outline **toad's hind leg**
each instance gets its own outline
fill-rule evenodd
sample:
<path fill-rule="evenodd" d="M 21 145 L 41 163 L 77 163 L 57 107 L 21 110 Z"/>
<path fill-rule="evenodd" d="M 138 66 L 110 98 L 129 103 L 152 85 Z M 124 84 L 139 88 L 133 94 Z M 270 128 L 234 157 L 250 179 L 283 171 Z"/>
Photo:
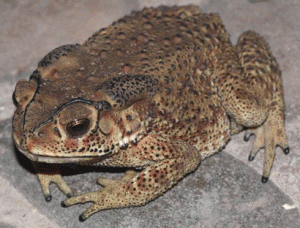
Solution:
<path fill-rule="evenodd" d="M 281 79 L 281 73 L 278 65 L 275 59 L 272 55 L 267 44 L 264 39 L 254 32 L 248 31 L 241 35 L 238 42 L 237 47 L 239 59 L 245 74 L 247 84 L 262 96 L 266 103 L 266 110 L 267 112 L 266 119 L 263 124 L 249 131 L 254 133 L 256 137 L 254 141 L 253 148 L 248 159 L 252 161 L 260 148 L 265 148 L 265 158 L 262 182 L 267 182 L 275 155 L 275 148 L 277 145 L 281 147 L 286 155 L 289 153 L 289 149 L 284 126 L 284 106 L 283 91 Z M 246 132 L 246 136 L 248 136 L 250 132 Z"/>
<path fill-rule="evenodd" d="M 275 148 L 278 144 L 283 150 L 286 155 L 289 151 L 284 125 L 284 108 L 283 91 L 281 79 L 281 73 L 278 65 L 275 59 L 272 55 L 267 44 L 261 36 L 251 31 L 247 31 L 240 36 L 236 47 L 238 56 L 238 60 L 241 66 L 241 76 L 231 76 L 229 80 L 232 86 L 232 90 L 223 95 L 231 100 L 223 103 L 228 113 L 238 125 L 248 128 L 245 137 L 246 142 L 253 133 L 255 136 L 253 147 L 248 160 L 252 161 L 259 149 L 265 148 L 265 156 L 262 180 L 263 183 L 267 182 L 274 159 L 275 155 Z"/>

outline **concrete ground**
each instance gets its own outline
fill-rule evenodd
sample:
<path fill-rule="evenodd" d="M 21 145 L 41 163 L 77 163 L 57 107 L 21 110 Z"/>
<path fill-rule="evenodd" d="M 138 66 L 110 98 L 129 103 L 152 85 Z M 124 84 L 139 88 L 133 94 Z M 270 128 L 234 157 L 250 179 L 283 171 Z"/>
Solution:
<path fill-rule="evenodd" d="M 202 0 L 197 1 L 187 0 L 175 0 L 153 1 L 149 0 L 107 1 L 78 0 L 72 1 L 0 0 L 0 81 L 1 85 L 0 120 L 0 227 L 207 227 L 300 227 L 299 207 L 300 203 L 300 137 L 300 78 L 297 74 L 300 70 L 300 2 L 296 0 L 283 1 L 277 0 Z M 40 59 L 55 47 L 70 43 L 82 43 L 94 32 L 134 10 L 138 10 L 146 6 L 184 4 L 195 3 L 206 12 L 219 12 L 234 44 L 240 34 L 246 30 L 255 30 L 266 38 L 282 69 L 286 106 L 286 128 L 291 151 L 287 157 L 278 148 L 269 183 L 263 184 L 259 181 L 262 170 L 263 153 L 259 153 L 254 161 L 249 163 L 247 159 L 252 144 L 244 142 L 242 134 L 234 136 L 223 152 L 203 162 L 198 169 L 161 197 L 145 206 L 141 207 L 104 211 L 96 214 L 84 223 L 78 222 L 78 217 L 89 205 L 78 205 L 68 208 L 60 208 L 60 202 L 66 198 L 52 185 L 53 200 L 49 203 L 45 203 L 29 160 L 19 153 L 13 145 L 11 138 L 11 119 L 14 109 L 11 98 L 16 82 L 22 78 L 28 78 Z M 66 169 L 65 174 L 66 181 L 77 194 L 101 188 L 95 184 L 98 176 L 113 178 L 123 175 L 120 170 L 116 175 L 112 170 L 79 167 L 74 170 Z"/>

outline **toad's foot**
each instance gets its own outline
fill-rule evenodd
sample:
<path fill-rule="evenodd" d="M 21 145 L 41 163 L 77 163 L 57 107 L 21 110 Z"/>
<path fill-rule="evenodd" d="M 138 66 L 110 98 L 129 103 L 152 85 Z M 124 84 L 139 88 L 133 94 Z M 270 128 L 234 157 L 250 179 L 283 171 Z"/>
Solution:
<path fill-rule="evenodd" d="M 286 155 L 289 153 L 289 148 L 285 132 L 283 120 L 283 116 L 278 114 L 275 109 L 271 109 L 268 118 L 264 123 L 264 124 L 257 128 L 253 129 L 248 129 L 245 134 L 244 139 L 247 142 L 251 136 L 251 135 L 255 135 L 255 140 L 254 140 L 252 149 L 249 156 L 249 161 L 253 161 L 256 155 L 262 147 L 265 149 L 265 155 L 263 173 L 262 178 L 262 182 L 265 183 L 267 182 L 269 177 L 271 168 L 275 157 L 275 147 L 280 146 L 283 150 Z"/>
<path fill-rule="evenodd" d="M 107 179 L 103 178 L 99 178 L 98 181 L 99 184 L 105 187 L 105 188 L 99 191 L 92 192 L 77 196 L 75 196 L 62 202 L 62 206 L 65 207 L 80 203 L 92 202 L 95 203 L 82 214 L 80 215 L 79 220 L 84 221 L 93 214 L 101 210 L 105 209 L 125 207 L 129 203 L 126 197 L 126 191 L 125 187 L 127 182 L 131 180 L 135 175 L 136 177 L 136 172 L 132 171 L 127 171 L 123 178 L 115 180 Z M 119 189 L 118 186 L 123 186 Z M 117 199 L 123 199 L 121 200 L 115 200 Z M 115 190 L 118 189 L 118 191 Z"/>
<path fill-rule="evenodd" d="M 69 197 L 73 196 L 73 193 L 62 177 L 59 173 L 59 169 L 57 165 L 53 164 L 50 165 L 46 164 L 38 163 L 33 163 L 34 166 L 37 172 L 37 176 L 41 186 L 42 190 L 44 196 L 46 201 L 49 202 L 52 200 L 52 196 L 50 192 L 50 184 L 52 183 L 56 184 L 59 189 L 69 198 Z"/>

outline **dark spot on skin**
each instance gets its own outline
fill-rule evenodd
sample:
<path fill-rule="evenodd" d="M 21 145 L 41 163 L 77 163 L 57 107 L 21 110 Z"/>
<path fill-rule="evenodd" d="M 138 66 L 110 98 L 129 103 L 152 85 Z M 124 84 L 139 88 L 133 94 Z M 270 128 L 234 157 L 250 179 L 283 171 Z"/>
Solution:
<path fill-rule="evenodd" d="M 205 25 L 204 23 L 204 27 L 208 30 L 212 29 L 211 28 L 210 24 L 206 23 Z"/>

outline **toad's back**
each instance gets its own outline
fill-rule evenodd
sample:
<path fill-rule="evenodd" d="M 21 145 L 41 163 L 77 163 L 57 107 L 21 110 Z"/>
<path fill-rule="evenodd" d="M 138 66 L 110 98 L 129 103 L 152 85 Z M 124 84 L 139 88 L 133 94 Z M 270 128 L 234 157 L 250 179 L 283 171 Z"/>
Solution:
<path fill-rule="evenodd" d="M 217 48 L 230 48 L 231 44 L 220 18 L 217 14 L 209 14 L 201 13 L 198 7 L 193 6 L 181 7 L 162 7 L 156 8 L 147 8 L 142 11 L 136 12 L 117 21 L 107 28 L 102 29 L 91 37 L 84 44 L 89 50 L 92 55 L 98 56 L 101 60 L 101 70 L 105 77 L 115 77 L 116 73 L 135 73 L 144 73 L 160 79 L 162 75 L 170 74 L 176 74 L 176 70 L 183 72 L 192 70 L 196 67 L 203 71 L 213 66 L 207 66 L 203 63 L 213 59 L 216 54 Z M 171 82 L 179 80 L 175 77 Z M 189 80 L 189 77 L 180 80 Z"/>
<path fill-rule="evenodd" d="M 218 56 L 222 56 L 223 51 L 232 47 L 221 20 L 217 14 L 203 14 L 195 5 L 186 7 L 171 7 L 148 8 L 125 17 L 116 22 L 111 26 L 96 33 L 84 44 L 91 54 L 98 57 L 101 66 L 95 74 L 105 78 L 114 77 L 120 74 L 134 74 L 148 75 L 158 81 L 159 92 L 154 99 L 154 106 L 147 106 L 152 112 L 152 117 L 156 117 L 155 131 L 186 141 L 196 146 L 202 153 L 204 157 L 214 153 L 229 140 L 229 123 L 213 83 L 212 75 L 214 70 L 213 61 L 217 61 Z"/>

